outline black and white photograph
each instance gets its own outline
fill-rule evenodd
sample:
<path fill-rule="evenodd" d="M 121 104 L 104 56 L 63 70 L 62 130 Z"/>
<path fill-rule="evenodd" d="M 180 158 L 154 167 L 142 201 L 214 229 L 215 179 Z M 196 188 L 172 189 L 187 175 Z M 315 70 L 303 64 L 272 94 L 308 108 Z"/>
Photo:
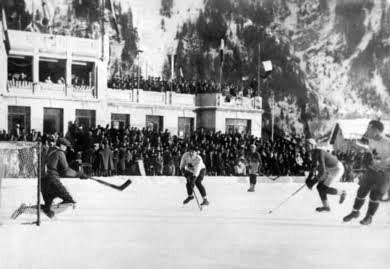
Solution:
<path fill-rule="evenodd" d="M 0 0 L 0 269 L 305 269 L 320 268 L 387 269 L 390 265 L 390 53 L 390 0 Z"/>

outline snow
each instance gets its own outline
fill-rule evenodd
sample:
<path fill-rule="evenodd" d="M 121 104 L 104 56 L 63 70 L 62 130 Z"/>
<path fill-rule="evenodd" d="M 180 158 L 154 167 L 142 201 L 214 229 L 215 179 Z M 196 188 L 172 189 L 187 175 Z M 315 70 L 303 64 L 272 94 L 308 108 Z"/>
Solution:
<path fill-rule="evenodd" d="M 0 268 L 12 269 L 17 268 L 94 268 L 197 268 L 301 268 L 388 268 L 390 240 L 389 204 L 382 204 L 371 226 L 362 226 L 356 221 L 346 224 L 342 223 L 341 218 L 350 212 L 357 186 L 353 183 L 336 185 L 349 191 L 345 204 L 339 205 L 335 197 L 330 198 L 332 213 L 316 214 L 314 208 L 320 204 L 317 192 L 304 189 L 278 210 L 271 214 L 266 213 L 289 196 L 302 185 L 302 181 L 295 183 L 259 183 L 255 193 L 247 193 L 248 178 L 205 178 L 204 182 L 211 204 L 200 213 L 194 200 L 184 207 L 181 203 L 185 196 L 185 181 L 178 178 L 133 178 L 133 184 L 123 192 L 110 189 L 94 182 L 69 179 L 62 180 L 78 202 L 76 211 L 69 210 L 57 216 L 57 220 L 50 220 L 44 216 L 41 227 L 20 224 L 32 220 L 31 216 L 22 216 L 15 221 L 4 220 L 0 230 Z M 34 181 L 3 180 L 2 210 L 12 212 L 15 206 L 23 200 L 27 202 L 34 197 Z M 120 185 L 126 178 L 112 178 L 112 182 Z M 294 178 L 283 178 L 282 182 L 294 182 Z"/>

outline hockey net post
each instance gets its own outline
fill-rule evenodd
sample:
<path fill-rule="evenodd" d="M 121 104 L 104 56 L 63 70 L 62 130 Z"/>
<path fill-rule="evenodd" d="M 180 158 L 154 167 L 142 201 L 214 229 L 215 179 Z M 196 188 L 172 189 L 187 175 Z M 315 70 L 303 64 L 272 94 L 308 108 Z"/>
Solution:
<path fill-rule="evenodd" d="M 12 141 L 0 141 L 0 222 L 9 220 L 13 212 L 23 203 L 32 206 L 36 209 L 33 215 L 27 214 L 20 219 L 26 222 L 33 223 L 39 226 L 41 222 L 41 207 L 40 209 L 41 200 L 42 154 L 42 144 L 38 142 Z"/>

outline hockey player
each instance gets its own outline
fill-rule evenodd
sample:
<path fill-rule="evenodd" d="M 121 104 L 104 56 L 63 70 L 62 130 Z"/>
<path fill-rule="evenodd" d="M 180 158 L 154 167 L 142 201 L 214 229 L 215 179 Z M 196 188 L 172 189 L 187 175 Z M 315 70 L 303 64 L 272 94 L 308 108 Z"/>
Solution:
<path fill-rule="evenodd" d="M 202 186 L 202 181 L 206 173 L 206 168 L 200 155 L 198 155 L 196 146 L 191 146 L 188 152 L 184 153 L 181 159 L 180 166 L 180 170 L 187 180 L 186 187 L 188 196 L 183 202 L 184 205 L 191 201 L 194 197 L 193 191 L 195 185 L 197 187 L 203 199 L 201 206 L 209 205 L 209 201 L 207 199 L 206 195 L 206 191 L 203 185 Z"/>
<path fill-rule="evenodd" d="M 261 159 L 260 155 L 256 150 L 256 145 L 252 144 L 250 146 L 250 151 L 246 158 L 248 165 L 250 186 L 248 190 L 248 192 L 254 192 L 255 190 L 255 186 L 257 182 L 257 177 L 259 170 L 260 165 L 261 167 Z"/>
<path fill-rule="evenodd" d="M 371 158 L 366 158 L 365 166 L 367 168 L 360 181 L 352 212 L 343 218 L 343 222 L 348 222 L 355 218 L 357 218 L 361 215 L 359 211 L 363 205 L 368 194 L 370 199 L 366 215 L 360 222 L 363 225 L 370 225 L 374 216 L 379 206 L 380 201 L 384 194 L 388 191 L 390 183 L 389 177 L 390 163 L 390 140 L 383 136 L 384 127 L 381 121 L 375 120 L 371 120 L 364 135 L 364 136 L 368 141 L 368 147 L 356 142 L 356 146 L 359 150 L 364 149 L 366 152 L 371 153 Z"/>
<path fill-rule="evenodd" d="M 70 142 L 64 138 L 59 138 L 57 141 L 57 147 L 50 150 L 47 156 L 46 165 L 46 173 L 41 180 L 41 192 L 44 200 L 43 211 L 49 218 L 53 218 L 55 214 L 51 208 L 54 198 L 61 198 L 62 200 L 61 204 L 70 204 L 74 205 L 76 203 L 73 198 L 60 181 L 60 177 L 80 177 L 80 179 L 85 179 L 87 178 L 82 171 L 77 172 L 69 168 L 65 155 L 67 148 L 71 146 Z M 20 208 L 10 217 L 14 219 L 24 212 L 25 210 L 37 208 L 34 206 L 27 206 L 23 203 Z"/>
<path fill-rule="evenodd" d="M 332 182 L 339 182 L 344 174 L 344 166 L 336 157 L 332 155 L 328 152 L 323 150 L 316 147 L 316 141 L 311 138 L 307 140 L 308 149 L 312 154 L 312 170 L 310 171 L 310 175 L 314 175 L 318 172 L 318 175 L 313 179 L 309 176 L 306 181 L 306 185 L 311 189 L 318 182 L 317 188 L 321 200 L 323 205 L 322 207 L 317 207 L 315 211 L 322 212 L 326 212 L 330 211 L 330 207 L 327 198 L 327 194 L 334 195 L 340 195 L 339 204 L 343 203 L 346 197 L 346 191 L 341 191 L 335 188 L 331 187 Z"/>

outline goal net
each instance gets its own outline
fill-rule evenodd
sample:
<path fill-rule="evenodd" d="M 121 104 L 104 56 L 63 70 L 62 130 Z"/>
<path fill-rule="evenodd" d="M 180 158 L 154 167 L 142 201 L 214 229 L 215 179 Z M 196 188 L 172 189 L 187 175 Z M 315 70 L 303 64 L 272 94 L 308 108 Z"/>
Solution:
<path fill-rule="evenodd" d="M 40 221 L 40 192 L 41 162 L 41 142 L 8 141 L 6 142 L 0 142 L 0 224 L 12 221 L 27 223 L 35 223 L 39 225 Z M 35 208 L 35 210 L 30 210 L 30 214 L 20 214 L 17 219 L 12 220 L 11 215 L 20 207 L 22 203 Z"/>

